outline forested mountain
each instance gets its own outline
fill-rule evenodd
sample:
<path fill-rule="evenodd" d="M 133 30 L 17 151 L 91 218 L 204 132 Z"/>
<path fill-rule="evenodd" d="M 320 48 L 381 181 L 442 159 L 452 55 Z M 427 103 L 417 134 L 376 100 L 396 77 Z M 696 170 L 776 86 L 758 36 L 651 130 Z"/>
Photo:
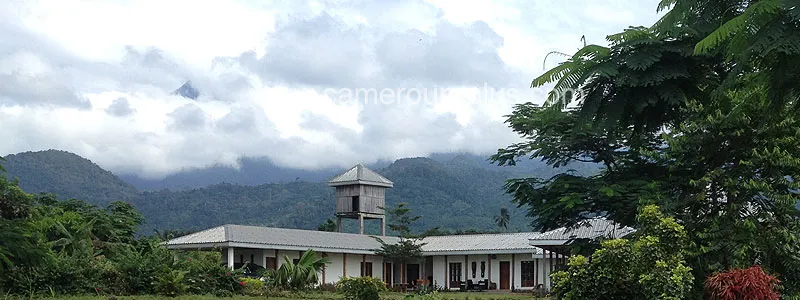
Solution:
<path fill-rule="evenodd" d="M 9 155 L 5 164 L 9 176 L 18 178 L 23 188 L 31 193 L 50 192 L 62 198 L 76 198 L 102 205 L 117 199 L 132 202 L 147 218 L 144 231 L 171 229 L 196 230 L 228 223 L 314 229 L 334 214 L 333 190 L 323 182 L 342 170 L 305 171 L 280 168 L 263 159 L 242 159 L 242 167 L 238 170 L 220 166 L 182 172 L 161 181 L 155 179 L 149 183 L 172 188 L 151 191 L 139 190 L 88 160 L 69 152 L 50 150 Z M 504 180 L 522 175 L 550 176 L 556 172 L 537 162 L 527 162 L 515 167 L 500 167 L 489 164 L 485 157 L 467 154 L 436 154 L 428 158 L 406 158 L 390 163 L 378 163 L 370 166 L 396 183 L 387 193 L 387 206 L 406 201 L 415 213 L 424 216 L 415 229 L 422 230 L 437 227 L 448 230 L 495 229 L 494 218 L 502 207 L 509 208 L 512 217 L 508 230 L 528 230 L 530 219 L 525 217 L 525 210 L 516 208 L 501 190 Z M 579 164 L 580 172 L 592 172 L 596 168 Z M 367 224 L 368 230 L 377 231 L 377 222 Z M 346 226 L 351 228 L 356 224 L 353 220 Z"/>
<path fill-rule="evenodd" d="M 131 199 L 138 196 L 139 192 L 133 185 L 128 184 L 112 173 L 105 170 L 87 159 L 69 152 L 56 150 L 35 152 L 26 152 L 5 156 L 6 161 L 0 161 L 11 178 L 19 178 L 20 187 L 25 191 L 30 193 L 49 192 L 57 195 L 61 198 L 74 198 L 86 200 L 103 207 L 112 201 Z"/>

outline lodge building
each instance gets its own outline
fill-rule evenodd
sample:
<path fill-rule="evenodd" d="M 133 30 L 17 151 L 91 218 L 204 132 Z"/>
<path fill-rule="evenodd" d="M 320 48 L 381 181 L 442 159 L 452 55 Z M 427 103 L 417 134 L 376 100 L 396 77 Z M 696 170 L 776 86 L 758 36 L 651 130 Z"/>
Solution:
<path fill-rule="evenodd" d="M 387 243 L 396 243 L 400 238 L 385 235 L 385 191 L 394 186 L 390 180 L 360 164 L 330 180 L 328 184 L 336 189 L 336 213 L 338 232 L 332 232 L 236 225 L 223 225 L 173 239 L 166 243 L 168 248 L 173 249 L 221 251 L 224 263 L 233 269 L 247 264 L 276 269 L 286 260 L 295 261 L 308 249 L 330 260 L 319 276 L 321 283 L 335 283 L 343 276 L 369 276 L 379 278 L 391 286 L 407 285 L 411 287 L 422 285 L 431 285 L 448 289 L 523 290 L 541 287 L 549 290 L 552 285 L 549 275 L 566 264 L 567 245 L 576 240 L 603 237 L 617 238 L 632 232 L 631 228 L 614 226 L 610 221 L 595 219 L 578 228 L 562 228 L 542 233 L 534 232 L 436 236 L 425 237 L 422 241 L 422 259 L 406 264 L 406 281 L 401 283 L 401 267 L 374 254 L 381 246 L 376 237 Z M 364 235 L 364 221 L 380 220 L 381 235 Z M 342 232 L 342 221 L 346 218 L 359 220 L 359 234 Z"/>

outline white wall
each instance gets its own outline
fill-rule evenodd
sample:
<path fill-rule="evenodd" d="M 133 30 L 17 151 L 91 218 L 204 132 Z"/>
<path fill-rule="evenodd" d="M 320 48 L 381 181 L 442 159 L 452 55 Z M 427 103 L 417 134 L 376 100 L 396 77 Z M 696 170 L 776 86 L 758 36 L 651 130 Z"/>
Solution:
<path fill-rule="evenodd" d="M 462 280 L 472 280 L 476 283 L 487 278 L 491 275 L 490 281 L 500 288 L 500 262 L 505 261 L 512 262 L 512 254 L 499 254 L 489 262 L 489 255 L 469 255 L 466 261 L 464 255 L 450 255 L 446 257 L 441 255 L 430 257 L 433 274 L 427 274 L 425 266 L 420 261 L 420 278 L 426 279 L 428 275 L 432 276 L 435 284 L 441 287 L 448 285 L 449 273 L 447 268 L 450 263 L 457 262 L 461 263 L 462 271 Z M 532 289 L 537 284 L 543 284 L 548 288 L 552 285 L 549 276 L 550 265 L 549 254 L 539 254 L 535 256 L 529 253 L 521 253 L 513 255 L 514 264 L 510 271 L 513 275 L 513 279 L 508 286 L 517 289 Z M 361 275 L 360 267 L 363 258 L 372 263 L 372 276 L 385 281 L 382 257 L 373 255 L 349 254 L 325 252 L 329 261 L 325 270 L 325 283 L 336 283 L 342 276 L 356 277 Z M 258 249 L 236 248 L 234 252 L 234 262 L 239 264 L 242 257 L 246 263 L 250 261 L 251 255 L 257 265 L 263 265 L 264 257 L 276 257 L 276 249 Z M 521 287 L 521 261 L 538 261 L 536 284 L 532 287 Z M 290 261 L 299 258 L 301 252 L 294 250 L 277 250 L 277 267 L 284 263 L 284 256 L 288 257 Z M 400 266 L 395 264 L 393 282 L 400 283 Z M 486 274 L 481 275 L 480 266 L 481 262 L 486 262 Z M 474 278 L 472 277 L 471 266 L 472 262 L 476 262 L 476 273 Z M 227 249 L 222 249 L 222 261 L 227 263 Z M 346 266 L 346 275 L 343 269 L 345 265 L 344 261 L 345 255 L 347 259 Z M 320 279 L 322 279 L 322 273 L 319 273 Z"/>

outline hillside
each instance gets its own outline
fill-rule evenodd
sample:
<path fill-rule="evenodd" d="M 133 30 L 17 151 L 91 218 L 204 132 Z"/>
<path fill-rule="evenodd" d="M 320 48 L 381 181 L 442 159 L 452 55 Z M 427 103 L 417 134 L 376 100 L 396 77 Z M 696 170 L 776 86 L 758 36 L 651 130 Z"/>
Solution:
<path fill-rule="evenodd" d="M 88 200 L 95 204 L 104 205 L 116 200 L 131 200 L 138 196 L 139 192 L 135 187 L 125 182 L 110 172 L 82 157 L 69 152 L 56 150 L 46 150 L 48 151 L 26 152 L 5 156 L 6 161 L 2 163 L 10 178 L 18 178 L 21 186 L 26 192 L 31 193 L 49 192 L 55 194 L 64 199 L 72 198 Z"/>
<path fill-rule="evenodd" d="M 115 199 L 130 201 L 147 217 L 147 223 L 143 231 L 150 232 L 154 229 L 182 229 L 195 230 L 230 223 L 312 229 L 334 215 L 333 190 L 324 183 L 325 179 L 344 170 L 306 171 L 277 168 L 266 160 L 244 159 L 242 169 L 221 174 L 215 172 L 224 166 L 187 171 L 175 175 L 183 181 L 182 190 L 141 191 L 88 160 L 69 152 L 50 150 L 9 155 L 5 166 L 10 176 L 19 178 L 22 187 L 29 192 L 52 192 L 62 198 L 79 198 L 102 206 Z M 482 157 L 465 154 L 438 154 L 428 158 L 410 158 L 397 160 L 383 168 L 371 166 L 377 171 L 395 182 L 395 187 L 387 192 L 387 205 L 391 206 L 399 202 L 408 202 L 414 213 L 423 216 L 417 230 L 439 227 L 452 231 L 473 229 L 495 230 L 494 217 L 502 207 L 509 208 L 512 216 L 509 230 L 527 230 L 530 219 L 525 217 L 524 209 L 516 208 L 501 189 L 505 179 L 529 174 L 543 165 L 536 162 L 516 167 L 499 167 L 491 165 Z M 257 173 L 267 173 L 271 175 L 243 180 Z M 374 232 L 378 230 L 377 223 L 368 224 L 368 229 Z M 547 177 L 555 170 L 537 170 Z M 268 179 L 293 179 L 269 183 Z M 349 229 L 355 226 L 355 221 L 345 224 Z M 585 172 L 593 171 L 592 167 L 582 167 Z M 207 186 L 198 189 L 199 182 Z"/>

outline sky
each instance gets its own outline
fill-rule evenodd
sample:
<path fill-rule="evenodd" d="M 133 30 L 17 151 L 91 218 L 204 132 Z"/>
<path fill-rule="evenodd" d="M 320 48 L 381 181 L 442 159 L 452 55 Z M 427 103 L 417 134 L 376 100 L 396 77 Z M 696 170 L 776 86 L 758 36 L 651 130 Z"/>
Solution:
<path fill-rule="evenodd" d="M 404 0 L 242 1 L 138 0 L 72 1 L 0 0 L 0 124 L 0 155 L 52 149 L 74 152 L 113 172 L 134 174 L 153 179 L 184 169 L 220 164 L 235 166 L 239 157 L 267 157 L 280 166 L 307 169 L 335 167 L 444 152 L 490 153 L 520 139 L 503 122 L 515 103 L 542 102 L 548 89 L 530 89 L 531 80 L 564 59 L 556 54 L 544 59 L 550 51 L 572 53 L 585 43 L 607 45 L 605 37 L 633 25 L 650 26 L 658 17 L 656 0 L 517 0 Z M 173 94 L 187 80 L 201 93 L 196 100 Z"/>

